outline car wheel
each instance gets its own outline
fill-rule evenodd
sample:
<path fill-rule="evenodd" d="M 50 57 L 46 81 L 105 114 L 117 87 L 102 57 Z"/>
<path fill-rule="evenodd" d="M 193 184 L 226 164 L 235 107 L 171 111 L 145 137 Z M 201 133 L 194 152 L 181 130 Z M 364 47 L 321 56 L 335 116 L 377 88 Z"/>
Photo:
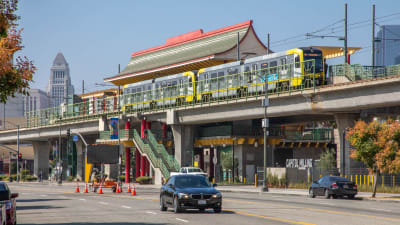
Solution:
<path fill-rule="evenodd" d="M 115 193 L 116 191 L 116 187 L 112 187 L 112 192 Z"/>
<path fill-rule="evenodd" d="M 330 196 L 328 189 L 325 189 L 324 196 L 327 200 L 328 198 L 329 200 Z"/>
<path fill-rule="evenodd" d="M 309 197 L 311 198 L 315 198 L 315 196 L 314 192 L 312 188 L 310 188 L 309 191 Z"/>
<path fill-rule="evenodd" d="M 353 193 L 352 195 L 348 195 L 349 200 L 350 199 L 354 199 L 355 197 L 355 195 Z"/>
<path fill-rule="evenodd" d="M 180 213 L 181 211 L 181 209 L 179 205 L 177 197 L 175 197 L 174 200 L 174 205 L 173 203 L 174 208 L 174 212 L 176 213 Z"/>
<path fill-rule="evenodd" d="M 166 211 L 167 209 L 166 205 L 165 207 L 163 196 L 161 196 L 160 199 L 160 211 Z"/>
<path fill-rule="evenodd" d="M 203 208 L 201 208 L 200 207 L 199 212 L 204 213 L 205 211 L 205 209 Z"/>
<path fill-rule="evenodd" d="M 214 212 L 217 213 L 221 213 L 222 209 L 221 211 L 221 207 L 217 207 L 219 208 L 214 208 Z"/>
<path fill-rule="evenodd" d="M 337 199 L 339 197 L 336 195 L 332 195 L 332 197 L 333 199 Z"/>

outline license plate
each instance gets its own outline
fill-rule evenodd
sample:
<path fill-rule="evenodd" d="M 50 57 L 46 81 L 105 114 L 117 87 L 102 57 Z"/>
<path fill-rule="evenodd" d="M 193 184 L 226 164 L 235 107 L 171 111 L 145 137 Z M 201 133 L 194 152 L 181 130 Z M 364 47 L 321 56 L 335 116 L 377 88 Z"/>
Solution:
<path fill-rule="evenodd" d="M 350 187 L 347 185 L 343 185 L 343 188 L 347 188 L 346 189 Z"/>
<path fill-rule="evenodd" d="M 206 204 L 206 200 L 198 200 L 198 204 L 201 205 L 205 205 Z"/>

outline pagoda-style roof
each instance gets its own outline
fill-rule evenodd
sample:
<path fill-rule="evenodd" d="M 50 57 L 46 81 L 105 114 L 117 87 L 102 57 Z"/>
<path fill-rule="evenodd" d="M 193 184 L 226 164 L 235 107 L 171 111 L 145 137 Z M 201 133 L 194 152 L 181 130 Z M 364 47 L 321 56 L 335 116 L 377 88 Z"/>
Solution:
<path fill-rule="evenodd" d="M 239 33 L 239 47 L 241 59 L 266 54 L 267 50 L 264 44 L 260 41 L 255 33 L 250 20 L 245 22 L 204 33 L 202 29 L 194 31 L 167 39 L 165 44 L 151 48 L 132 53 L 131 60 L 121 73 L 113 77 L 104 79 L 105 82 L 111 82 L 117 85 L 123 85 L 149 79 L 187 71 L 195 70 L 237 60 L 237 37 Z"/>

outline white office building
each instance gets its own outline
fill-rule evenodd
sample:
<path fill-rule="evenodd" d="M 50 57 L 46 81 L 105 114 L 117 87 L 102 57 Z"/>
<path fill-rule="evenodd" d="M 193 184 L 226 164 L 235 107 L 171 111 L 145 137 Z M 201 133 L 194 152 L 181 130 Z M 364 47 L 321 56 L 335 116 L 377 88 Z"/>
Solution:
<path fill-rule="evenodd" d="M 72 97 L 74 93 L 74 88 L 71 83 L 71 80 L 69 66 L 64 57 L 60 51 L 57 55 L 53 62 L 53 64 L 50 70 L 50 77 L 48 85 L 46 90 L 48 95 L 52 101 L 51 107 L 55 107 L 60 105 L 62 103 L 72 103 Z"/>

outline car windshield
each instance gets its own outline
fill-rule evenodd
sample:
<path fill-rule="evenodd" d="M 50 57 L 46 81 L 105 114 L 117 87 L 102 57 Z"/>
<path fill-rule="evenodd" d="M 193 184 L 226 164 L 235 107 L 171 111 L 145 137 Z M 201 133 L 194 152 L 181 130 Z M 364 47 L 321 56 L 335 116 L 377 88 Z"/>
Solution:
<path fill-rule="evenodd" d="M 5 185 L 4 184 L 0 184 L 0 191 L 8 191 Z"/>
<path fill-rule="evenodd" d="M 178 188 L 187 188 L 191 187 L 196 188 L 201 188 L 208 187 L 210 186 L 208 182 L 205 178 L 206 177 L 196 176 L 178 176 L 180 177 L 176 177 L 175 186 Z"/>
<path fill-rule="evenodd" d="M 202 172 L 202 170 L 198 168 L 190 168 L 189 167 L 188 172 Z"/>

